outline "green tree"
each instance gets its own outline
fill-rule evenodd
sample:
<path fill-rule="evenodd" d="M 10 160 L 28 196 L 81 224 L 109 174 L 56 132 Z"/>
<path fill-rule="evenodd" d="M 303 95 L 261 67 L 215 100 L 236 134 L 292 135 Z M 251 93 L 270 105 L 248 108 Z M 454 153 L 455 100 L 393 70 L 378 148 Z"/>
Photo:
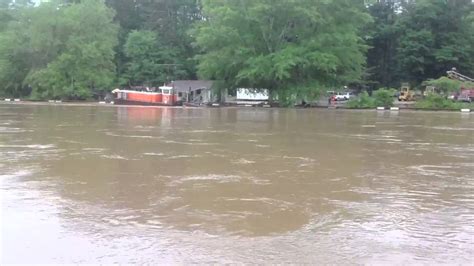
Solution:
<path fill-rule="evenodd" d="M 64 8 L 64 16 L 61 24 L 54 27 L 62 27 L 67 34 L 64 43 L 64 49 L 54 61 L 48 63 L 47 67 L 31 74 L 27 79 L 33 86 L 35 95 L 42 97 L 55 97 L 79 99 L 90 97 L 94 94 L 100 94 L 110 89 L 114 77 L 115 67 L 113 62 L 114 54 L 113 48 L 117 45 L 117 26 L 112 23 L 114 12 L 105 6 L 104 1 L 84 0 L 79 4 L 72 4 Z"/>
<path fill-rule="evenodd" d="M 143 21 L 143 29 L 157 32 L 162 44 L 174 50 L 177 63 L 179 63 L 186 74 L 186 78 L 192 79 L 196 78 L 196 61 L 194 57 L 197 51 L 193 45 L 194 39 L 188 32 L 193 28 L 194 23 L 202 20 L 202 14 L 200 0 L 137 0 L 139 4 L 137 9 Z"/>
<path fill-rule="evenodd" d="M 125 54 L 129 59 L 124 77 L 129 85 L 145 85 L 154 86 L 159 85 L 165 82 L 177 79 L 185 74 L 181 67 L 176 61 L 175 51 L 168 47 L 161 45 L 156 33 L 149 31 L 132 31 L 129 35 L 125 44 L 124 50 Z"/>
<path fill-rule="evenodd" d="M 369 73 L 371 73 L 370 78 L 375 81 L 377 86 L 387 87 L 396 85 L 397 81 L 397 70 L 398 64 L 396 54 L 397 56 L 397 50 L 399 34 L 398 35 L 396 24 L 398 18 L 397 11 L 399 9 L 400 5 L 399 1 L 389 0 L 379 0 L 368 7 L 370 13 L 374 19 L 374 23 L 371 23 L 369 29 L 370 37 L 368 42 L 369 48 L 367 60 Z"/>
<path fill-rule="evenodd" d="M 121 28 L 119 36 L 120 45 L 117 50 L 116 59 L 118 69 L 121 76 L 122 83 L 128 80 L 127 74 L 129 65 L 128 62 L 130 58 L 126 56 L 125 49 L 125 44 L 131 31 L 137 30 L 142 31 L 152 31 L 159 37 L 160 47 L 161 50 L 169 49 L 173 54 L 179 76 L 190 79 L 196 78 L 196 62 L 194 58 L 196 50 L 192 44 L 194 39 L 188 34 L 194 23 L 202 18 L 198 0 L 107 0 L 107 4 L 117 11 L 116 21 L 120 24 Z"/>
<path fill-rule="evenodd" d="M 400 71 L 405 79 L 418 83 L 429 78 L 438 77 L 444 74 L 446 70 L 455 67 L 464 73 L 469 75 L 474 73 L 474 63 L 472 59 L 474 56 L 474 28 L 468 17 L 474 13 L 474 4 L 469 0 L 419 0 L 415 1 L 411 1 L 404 5 L 404 8 L 399 20 L 398 24 L 400 35 L 400 45 L 398 51 L 398 57 L 400 61 Z"/>
<path fill-rule="evenodd" d="M 12 15 L 9 9 L 10 9 L 10 0 L 0 0 L 0 32 L 5 30 L 8 24 L 12 19 Z"/>
<path fill-rule="evenodd" d="M 363 3 L 346 0 L 317 1 L 307 0 L 286 0 L 282 1 L 262 0 L 242 0 L 238 1 L 228 0 L 207 0 L 202 2 L 205 18 L 196 28 L 197 43 L 203 54 L 199 56 L 199 72 L 202 77 L 221 80 L 229 87 L 268 88 L 271 95 L 278 94 L 280 101 L 284 102 L 296 95 L 303 93 L 308 96 L 317 96 L 320 88 L 340 85 L 359 79 L 364 69 L 366 46 L 360 36 L 360 31 L 371 18 L 365 13 Z"/>
<path fill-rule="evenodd" d="M 3 0 L 1 3 L 3 17 L 3 21 L 0 32 L 0 95 L 9 96 L 23 96 L 29 93 L 27 86 L 24 85 L 23 82 L 30 69 L 34 59 L 30 51 L 29 36 L 31 34 L 38 36 L 37 30 L 30 30 L 30 26 L 32 28 L 40 25 L 31 23 L 38 17 L 32 13 L 33 9 L 28 1 L 7 1 Z M 39 54 L 45 51 L 41 50 Z M 43 10 L 38 11 L 43 13 Z M 42 54 L 43 58 L 46 55 Z"/>
<path fill-rule="evenodd" d="M 138 11 L 138 1 L 122 0 L 106 0 L 107 5 L 112 8 L 116 11 L 116 15 L 114 21 L 120 25 L 119 30 L 118 38 L 119 42 L 115 49 L 115 61 L 117 69 L 117 75 L 118 83 L 126 83 L 126 78 L 122 77 L 126 70 L 126 66 L 128 59 L 125 54 L 124 49 L 125 43 L 130 32 L 134 30 L 138 30 L 143 28 L 143 19 Z"/>
<path fill-rule="evenodd" d="M 117 43 L 117 26 L 112 23 L 114 12 L 105 6 L 104 1 L 84 0 L 78 4 L 62 5 L 58 2 L 46 3 L 38 7 L 23 7 L 14 21 L 9 23 L 7 30 L 0 35 L 2 39 L 0 62 L 6 63 L 7 67 L 0 67 L 0 79 L 7 93 L 16 94 L 23 89 L 33 87 L 32 97 L 37 98 L 56 98 L 83 99 L 110 89 L 113 80 L 115 68 L 113 61 L 114 55 L 114 48 Z"/>

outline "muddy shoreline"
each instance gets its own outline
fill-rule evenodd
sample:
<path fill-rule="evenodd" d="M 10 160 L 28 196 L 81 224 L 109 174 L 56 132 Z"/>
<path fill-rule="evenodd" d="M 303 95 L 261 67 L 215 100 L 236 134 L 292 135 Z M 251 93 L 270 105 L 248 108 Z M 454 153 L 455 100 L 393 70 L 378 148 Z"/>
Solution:
<path fill-rule="evenodd" d="M 83 107 L 130 107 L 153 108 L 257 108 L 268 109 L 283 108 L 285 107 L 255 106 L 226 105 L 210 106 L 205 105 L 201 106 L 157 106 L 135 105 L 117 105 L 103 102 L 85 101 L 65 101 L 57 102 L 35 101 L 14 101 L 16 100 L 6 101 L 0 99 L 0 105 L 15 105 L 48 106 L 60 106 Z M 326 106 L 328 105 L 300 106 L 296 106 L 292 109 L 322 109 L 335 110 L 358 111 L 411 111 L 434 112 L 461 112 L 461 109 L 454 109 L 418 108 L 405 105 L 394 106 L 397 110 L 391 110 L 391 108 L 380 109 L 374 108 L 349 108 L 342 105 Z M 466 112 L 474 112 L 473 108 L 468 111 L 462 109 Z"/>

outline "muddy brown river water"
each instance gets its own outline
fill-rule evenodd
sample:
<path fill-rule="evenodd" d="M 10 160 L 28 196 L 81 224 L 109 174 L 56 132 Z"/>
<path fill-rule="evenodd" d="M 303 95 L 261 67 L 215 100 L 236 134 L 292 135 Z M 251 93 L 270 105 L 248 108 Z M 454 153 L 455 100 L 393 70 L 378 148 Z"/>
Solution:
<path fill-rule="evenodd" d="M 0 121 L 1 263 L 132 263 L 164 264 L 213 263 L 410 264 L 471 264 L 474 256 L 474 114 L 431 112 L 399 112 L 263 109 L 210 109 L 44 106 L 31 106 L 0 104 Z"/>

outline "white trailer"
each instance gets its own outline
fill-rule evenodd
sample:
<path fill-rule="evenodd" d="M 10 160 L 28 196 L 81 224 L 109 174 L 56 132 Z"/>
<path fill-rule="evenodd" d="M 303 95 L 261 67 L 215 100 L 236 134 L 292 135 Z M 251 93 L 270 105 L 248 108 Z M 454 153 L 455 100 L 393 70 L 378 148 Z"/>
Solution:
<path fill-rule="evenodd" d="M 236 96 L 236 100 L 239 101 L 268 101 L 269 99 L 269 94 L 267 89 L 256 89 L 238 88 L 237 91 Z"/>

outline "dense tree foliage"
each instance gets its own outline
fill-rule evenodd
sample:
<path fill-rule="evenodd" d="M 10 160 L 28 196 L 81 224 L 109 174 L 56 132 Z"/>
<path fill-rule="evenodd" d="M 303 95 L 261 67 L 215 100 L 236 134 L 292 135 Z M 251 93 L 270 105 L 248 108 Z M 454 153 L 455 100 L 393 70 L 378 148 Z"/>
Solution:
<path fill-rule="evenodd" d="M 124 81 L 129 82 L 129 85 L 140 85 L 155 86 L 160 85 L 161 82 L 168 80 L 175 80 L 187 74 L 183 71 L 176 59 L 177 49 L 170 47 L 163 46 L 159 40 L 156 33 L 151 31 L 132 31 L 128 36 L 124 48 L 124 52 L 129 60 L 126 70 L 123 76 Z"/>
<path fill-rule="evenodd" d="M 385 0 L 370 5 L 368 9 L 374 20 L 374 23 L 370 24 L 368 28 L 370 35 L 368 42 L 370 49 L 367 56 L 368 71 L 371 75 L 370 77 L 371 81 L 380 86 L 387 87 L 394 86 L 397 81 L 397 64 L 396 62 L 398 34 L 396 25 L 397 19 L 397 9 L 400 7 L 398 2 L 391 0 Z"/>
<path fill-rule="evenodd" d="M 31 88 L 33 97 L 41 99 L 46 98 L 59 98 L 82 99 L 90 97 L 95 93 L 109 89 L 113 82 L 115 67 L 113 62 L 114 52 L 113 48 L 117 45 L 117 27 L 112 22 L 114 15 L 114 11 L 106 6 L 103 2 L 94 0 L 85 0 L 78 4 L 61 5 L 57 2 L 44 4 L 38 7 L 24 7 L 8 24 L 7 28 L 0 36 L 1 40 L 0 69 L 0 81 L 5 92 L 14 96 L 21 96 Z"/>
<path fill-rule="evenodd" d="M 219 80 L 223 88 L 247 87 L 252 88 L 267 88 L 282 102 L 290 103 L 296 99 L 317 97 L 322 89 L 356 83 L 374 88 L 399 86 L 401 82 L 410 82 L 414 85 L 427 84 L 421 81 L 440 78 L 453 66 L 467 76 L 474 76 L 474 5 L 471 0 L 329 0 L 321 1 L 305 0 L 54 0 L 38 5 L 29 0 L 0 0 L 0 95 L 18 97 L 78 99 L 90 98 L 118 86 L 147 85 L 153 86 L 178 79 L 209 78 Z"/>
<path fill-rule="evenodd" d="M 474 74 L 474 28 L 468 22 L 468 16 L 474 12 L 474 6 L 470 0 L 417 0 L 419 1 L 407 3 L 404 7 L 404 11 L 400 16 L 398 23 L 399 31 L 402 32 L 399 42 L 400 42 L 398 53 L 402 77 L 411 81 L 420 82 L 429 78 L 438 77 L 453 67 L 466 74 Z"/>
<path fill-rule="evenodd" d="M 368 54 L 368 65 L 372 80 L 376 81 L 380 86 L 394 86 L 399 85 L 400 81 L 408 81 L 418 85 L 424 80 L 435 78 L 445 75 L 446 71 L 454 67 L 466 75 L 474 75 L 474 29 L 473 25 L 474 5 L 471 0 L 418 0 L 410 1 L 380 0 L 369 5 L 369 9 L 376 22 L 371 27 L 371 38 L 368 44 L 372 47 Z"/>
<path fill-rule="evenodd" d="M 130 59 L 125 52 L 125 45 L 129 36 L 130 32 L 135 30 L 155 32 L 157 37 L 157 44 L 162 52 L 168 49 L 173 56 L 173 64 L 164 69 L 167 73 L 161 77 L 168 77 L 168 80 L 161 79 L 161 83 L 177 78 L 196 79 L 196 62 L 194 59 L 196 52 L 192 45 L 193 41 L 192 36 L 188 33 L 195 22 L 201 19 L 201 14 L 197 0 L 107 0 L 107 4 L 117 11 L 116 21 L 121 25 L 119 39 L 120 44 L 117 48 L 116 60 L 121 83 L 126 84 L 135 82 L 127 78 L 128 74 L 127 66 Z M 155 78 L 156 81 L 161 78 Z"/>
<path fill-rule="evenodd" d="M 341 85 L 359 79 L 363 71 L 366 47 L 360 35 L 360 30 L 370 21 L 369 17 L 364 11 L 363 5 L 349 0 L 320 1 L 304 0 L 275 1 L 269 0 L 245 0 L 239 1 L 222 0 L 218 1 L 202 1 L 205 18 L 196 28 L 197 42 L 203 53 L 199 57 L 200 61 L 199 70 L 201 75 L 207 78 L 222 80 L 230 87 L 267 88 L 271 94 L 278 94 L 280 100 L 290 100 L 295 94 L 314 95 L 322 88 Z"/>

